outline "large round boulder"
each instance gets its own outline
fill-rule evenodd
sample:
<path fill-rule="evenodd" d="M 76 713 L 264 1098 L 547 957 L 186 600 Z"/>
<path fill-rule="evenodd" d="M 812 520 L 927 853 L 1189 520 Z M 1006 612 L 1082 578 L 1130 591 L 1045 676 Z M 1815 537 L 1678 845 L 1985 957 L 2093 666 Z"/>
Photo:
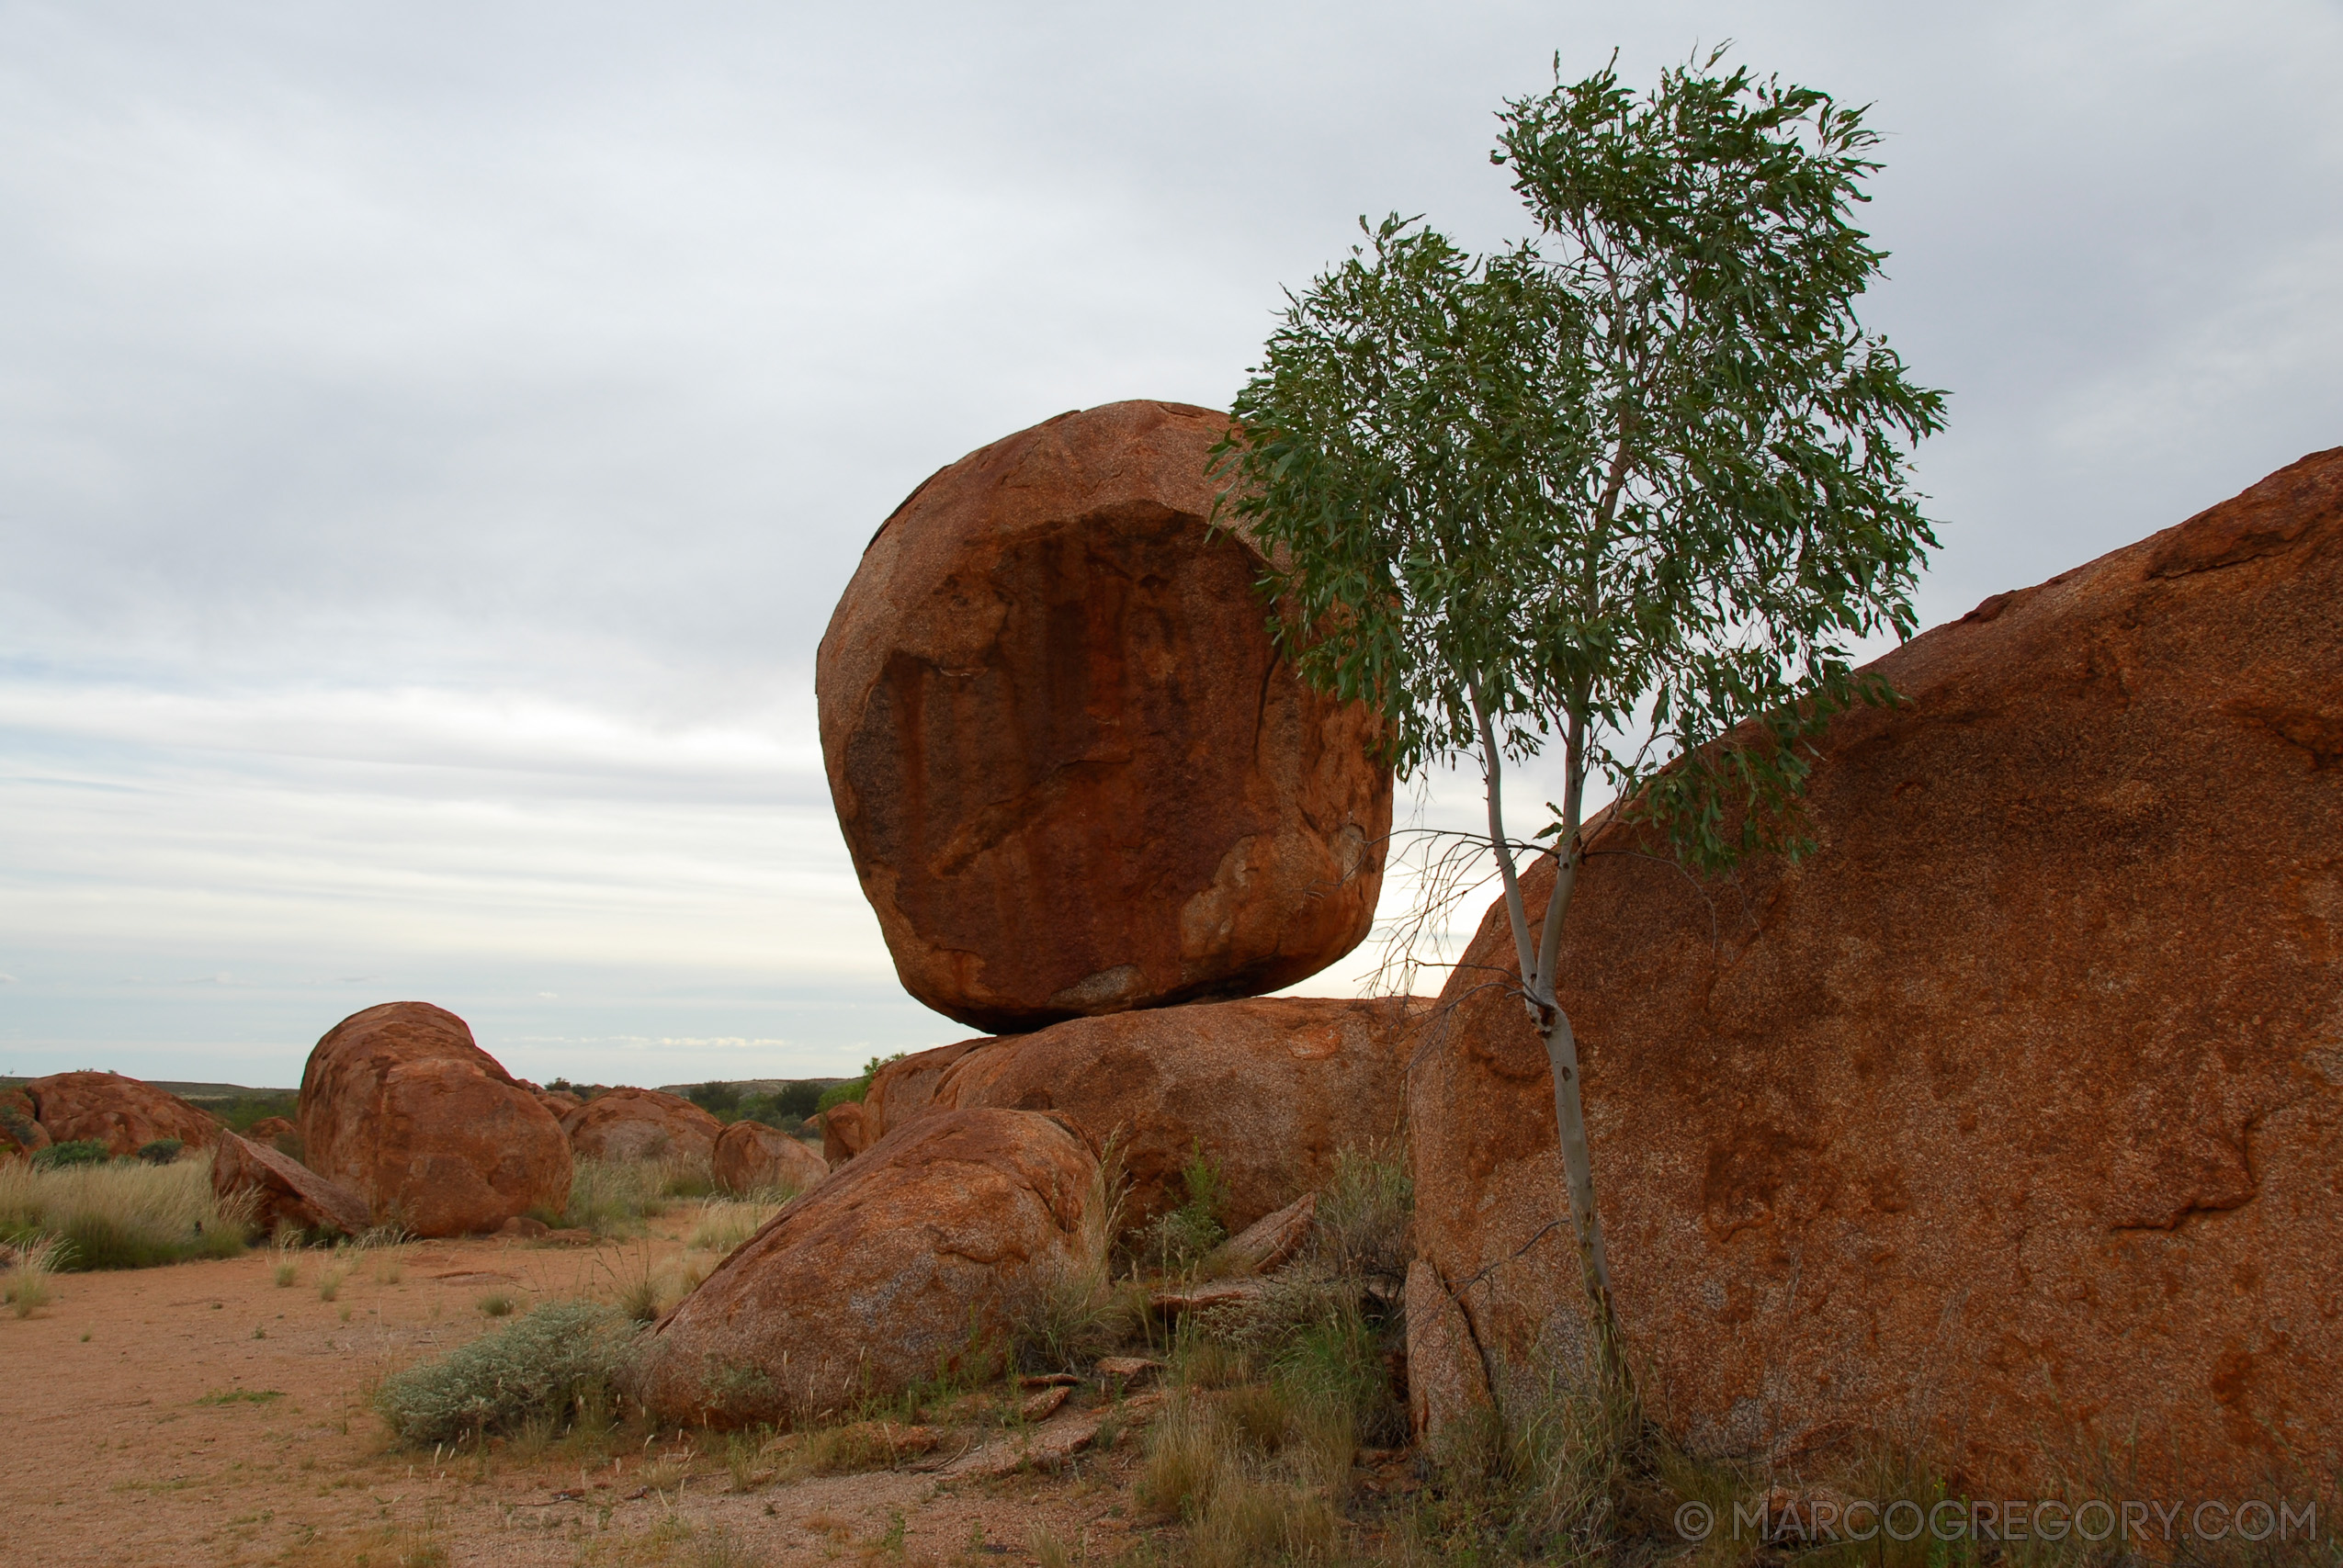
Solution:
<path fill-rule="evenodd" d="M 923 1380 L 978 1368 L 1004 1353 L 1016 1314 L 1054 1275 L 1094 1265 L 1105 1241 L 1090 1219 L 1099 1167 L 1092 1148 L 1057 1117 L 984 1109 L 934 1116 L 889 1136 L 786 1207 L 655 1326 L 640 1365 L 639 1394 L 660 1419 L 684 1425 L 802 1420 L 896 1394 Z"/>
<path fill-rule="evenodd" d="M 1839 717 L 1811 773 L 1812 856 L 1745 864 L 1735 879 L 1696 883 L 1623 825 L 1598 833 L 1565 925 L 1560 996 L 1577 1028 L 1597 1189 L 1628 1354 L 1643 1389 L 1693 1450 L 1761 1461 L 1870 1433 L 1892 1437 L 1992 1496 L 2039 1496 L 2073 1461 L 2119 1460 L 2141 1495 L 2184 1483 L 2198 1495 L 2343 1470 L 2343 1380 L 2335 1375 L 2343 1146 L 2343 448 L 2310 457 L 2182 525 L 1932 630 L 1872 665 L 1908 703 Z M 1518 970 L 1502 908 L 1491 909 L 1426 1028 L 1409 1089 L 1420 1259 L 1409 1281 L 1410 1384 L 1432 1429 L 1487 1399 L 1490 1374 L 1521 1394 L 1587 1338 L 1558 1166 L 1546 1056 L 1506 982 Z M 1550 866 L 1526 879 L 1529 908 L 1543 908 Z"/>
<path fill-rule="evenodd" d="M 671 1160 L 706 1170 L 723 1124 L 713 1114 L 680 1096 L 643 1088 L 615 1088 L 595 1096 L 562 1116 L 560 1124 L 575 1156 L 608 1161 Z"/>
<path fill-rule="evenodd" d="M 1367 710 L 1314 694 L 1277 653 L 1255 585 L 1264 563 L 1240 536 L 1211 531 L 1207 450 L 1228 429 L 1227 416 L 1183 405 L 1135 400 L 1067 414 L 985 447 L 934 475 L 894 512 L 869 545 L 822 637 L 816 668 L 821 740 L 833 799 L 855 864 L 905 987 L 924 1004 L 981 1030 L 1023 1032 L 1071 1017 L 1274 990 L 1303 979 L 1348 953 L 1370 930 L 1390 815 L 1390 773 L 1372 755 L 1378 730 Z"/>
<path fill-rule="evenodd" d="M 1222 1224 L 1239 1230 L 1328 1182 L 1343 1147 L 1365 1151 L 1400 1133 L 1407 1051 L 1427 1003 L 1419 998 L 1339 999 L 1282 998 L 1197 1004 L 1064 1022 L 1033 1033 L 965 1043 L 934 1084 L 923 1111 L 890 1111 L 886 1132 L 944 1111 L 987 1107 L 1058 1111 L 1097 1142 L 1117 1138 L 1130 1178 L 1126 1220 L 1135 1225 L 1183 1201 L 1183 1169 L 1201 1150 L 1219 1174 Z M 881 1070 L 870 1095 L 893 1108 L 902 1100 L 879 1091 L 892 1070 L 916 1070 L 912 1056 Z"/>
<path fill-rule="evenodd" d="M 713 1181 L 721 1190 L 743 1196 L 778 1190 L 800 1193 L 821 1183 L 830 1169 L 822 1155 L 796 1136 L 750 1120 L 728 1124 L 715 1142 L 711 1163 Z"/>
<path fill-rule="evenodd" d="M 343 1021 L 321 1039 L 309 1058 L 300 1088 L 298 1120 L 306 1165 L 358 1193 L 374 1223 L 396 1224 L 417 1236 L 444 1236 L 489 1232 L 534 1209 L 558 1213 L 566 1204 L 573 1169 L 570 1145 L 556 1120 L 493 1057 L 478 1047 L 463 1020 L 433 1005 L 409 1001 L 371 1007 Z"/>
<path fill-rule="evenodd" d="M 225 1131 L 214 1117 L 187 1101 L 142 1081 L 107 1071 L 74 1071 L 36 1079 L 23 1086 L 50 1140 L 56 1143 L 93 1140 L 105 1144 L 110 1156 L 128 1156 L 156 1143 L 176 1140 L 188 1149 L 207 1148 Z"/>

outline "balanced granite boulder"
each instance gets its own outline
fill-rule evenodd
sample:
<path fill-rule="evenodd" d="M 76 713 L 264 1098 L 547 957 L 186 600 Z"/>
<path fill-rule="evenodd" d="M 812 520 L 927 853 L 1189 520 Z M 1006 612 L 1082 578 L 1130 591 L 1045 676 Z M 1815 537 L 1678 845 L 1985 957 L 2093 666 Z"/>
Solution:
<path fill-rule="evenodd" d="M 2343 1380 L 2335 1376 L 2343 1174 L 2343 448 L 2315 455 L 2179 525 L 2031 589 L 1998 595 L 1875 662 L 1908 703 L 1845 714 L 1829 729 L 1810 779 L 1816 853 L 1796 865 L 1768 859 L 1706 885 L 1640 852 L 1656 847 L 1615 823 L 1596 835 L 1564 932 L 1561 999 L 1576 1024 L 1598 1190 L 1628 1353 L 1649 1403 L 1694 1452 L 1783 1459 L 1863 1433 L 1891 1435 L 1993 1496 L 2025 1496 L 2096 1455 L 2149 1495 L 2183 1483 L 2207 1497 L 2275 1475 L 2333 1476 L 2343 1464 Z M 1503 981 L 1516 964 L 1501 909 L 1491 910 L 1426 1029 L 1409 1086 L 1419 1258 L 1409 1285 L 1409 1379 L 1420 1421 L 1436 1431 L 1496 1392 L 1519 1394 L 1586 1344 L 1577 1264 L 1566 1226 L 1545 1054 Z M 1542 908 L 1551 871 L 1527 878 L 1528 907 Z"/>
<path fill-rule="evenodd" d="M 289 1229 L 308 1235 L 358 1235 L 368 1228 L 369 1217 L 366 1201 L 351 1188 L 321 1176 L 267 1145 L 231 1133 L 223 1133 L 212 1148 L 211 1184 L 215 1195 L 225 1201 L 249 1191 L 252 1209 L 249 1217 L 264 1235 Z"/>
<path fill-rule="evenodd" d="M 821 639 L 816 671 L 821 738 L 832 794 L 855 864 L 906 988 L 922 1003 L 980 1030 L 1023 1032 L 1071 1017 L 1275 990 L 1307 977 L 1350 951 L 1369 930 L 1381 881 L 1391 774 L 1373 755 L 1379 731 L 1368 710 L 1314 694 L 1277 653 L 1255 585 L 1264 562 L 1239 535 L 1211 531 L 1207 450 L 1228 429 L 1227 416 L 1183 405 L 1133 400 L 1063 415 L 973 453 L 930 478 L 887 520 L 868 547 Z"/>
<path fill-rule="evenodd" d="M 723 1125 L 714 1115 L 683 1097 L 648 1089 L 615 1088 L 594 1097 L 562 1117 L 560 1124 L 575 1156 L 608 1161 L 670 1160 L 706 1170 Z"/>
<path fill-rule="evenodd" d="M 1037 1113 L 980 1109 L 934 1116 L 889 1135 L 784 1209 L 656 1325 L 640 1363 L 638 1394 L 659 1419 L 683 1425 L 799 1421 L 894 1395 L 923 1379 L 983 1370 L 1005 1352 L 1014 1318 L 1057 1274 L 1095 1265 L 1105 1242 L 1092 1213 L 1099 1168 L 1092 1149 L 1059 1119 Z"/>
<path fill-rule="evenodd" d="M 559 1122 L 492 1056 L 478 1047 L 462 1019 L 433 1005 L 409 1001 L 371 1007 L 345 1020 L 321 1039 L 307 1062 L 300 1094 L 299 1126 L 307 1166 L 358 1193 L 373 1224 L 395 1224 L 416 1236 L 443 1236 L 487 1233 L 534 1209 L 558 1214 L 567 1203 L 572 1171 L 572 1150 Z"/>
<path fill-rule="evenodd" d="M 1116 1137 L 1131 1179 L 1126 1218 L 1134 1226 L 1183 1201 L 1183 1168 L 1201 1151 L 1217 1169 L 1221 1197 L 1220 1224 L 1235 1232 L 1328 1183 L 1341 1148 L 1367 1151 L 1400 1132 L 1407 1052 L 1428 1004 L 1421 998 L 1338 999 L 1282 998 L 1197 1004 L 1064 1022 L 1031 1034 L 970 1042 L 937 1079 L 924 1116 L 980 1106 L 1058 1111 L 1099 1143 Z M 883 1069 L 871 1089 L 877 1096 L 888 1072 L 918 1062 L 913 1056 Z"/>
<path fill-rule="evenodd" d="M 820 1184 L 830 1169 L 823 1156 L 792 1134 L 745 1119 L 724 1127 L 714 1145 L 711 1161 L 712 1179 L 719 1190 L 741 1196 L 779 1190 L 801 1192 Z"/>
<path fill-rule="evenodd" d="M 51 1143 L 94 1140 L 105 1145 L 110 1156 L 129 1156 L 154 1144 L 175 1140 L 187 1149 L 208 1148 L 226 1131 L 214 1117 L 188 1102 L 144 1082 L 108 1071 L 75 1071 L 36 1079 L 23 1086 Z"/>

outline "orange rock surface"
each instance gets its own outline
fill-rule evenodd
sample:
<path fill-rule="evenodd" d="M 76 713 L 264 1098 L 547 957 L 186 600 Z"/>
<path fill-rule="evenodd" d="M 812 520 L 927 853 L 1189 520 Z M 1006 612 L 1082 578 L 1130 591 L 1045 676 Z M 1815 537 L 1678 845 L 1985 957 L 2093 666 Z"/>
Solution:
<path fill-rule="evenodd" d="M 1769 859 L 1704 886 L 1649 857 L 1617 826 L 1596 837 L 1565 931 L 1562 996 L 1580 1040 L 1597 1181 L 1629 1352 L 1649 1401 L 1698 1451 L 1792 1455 L 1866 1428 L 1920 1441 L 1977 1484 L 2046 1484 L 2057 1462 L 2110 1453 L 2148 1487 L 2185 1482 L 2206 1495 L 2292 1464 L 2328 1476 L 2343 1462 L 2343 1379 L 2336 1376 L 2343 1168 L 2343 448 L 2311 457 L 2184 524 L 2028 590 L 1998 595 L 1877 661 L 1909 705 L 1846 715 L 1830 729 L 1810 783 L 1818 852 L 1797 866 Z M 1490 911 L 1427 1030 L 1409 1087 L 1421 1260 L 1410 1280 L 1410 1383 L 1432 1425 L 1582 1339 L 1577 1270 L 1558 1174 L 1546 1058 L 1519 1004 L 1491 979 L 1517 970 L 1500 910 Z M 1533 910 L 1551 883 L 1543 867 L 1528 879 Z"/>
<path fill-rule="evenodd" d="M 560 1126 L 576 1156 L 605 1160 L 639 1160 L 670 1158 L 705 1168 L 724 1124 L 706 1110 L 679 1096 L 641 1088 L 615 1088 L 589 1100 L 561 1117 Z"/>
<path fill-rule="evenodd" d="M 663 1418 L 696 1427 L 703 1416 L 719 1425 L 809 1416 L 892 1394 L 1003 1344 L 1014 1312 L 1051 1272 L 1091 1261 L 1084 1217 L 1098 1168 L 1092 1149 L 1057 1117 L 983 1109 L 936 1115 L 889 1135 L 786 1207 L 656 1326 L 642 1365 L 640 1397 Z"/>
<path fill-rule="evenodd" d="M 352 1189 L 324 1178 L 266 1145 L 224 1131 L 214 1146 L 211 1179 L 214 1193 L 225 1200 L 248 1190 L 252 1195 L 251 1221 L 264 1236 L 274 1233 L 282 1225 L 310 1233 L 358 1235 L 368 1228 L 369 1217 L 365 1201 Z"/>
<path fill-rule="evenodd" d="M 821 1182 L 830 1169 L 822 1156 L 798 1138 L 754 1122 L 741 1121 L 725 1127 L 714 1145 L 711 1165 L 713 1179 L 719 1190 L 737 1194 L 750 1194 L 787 1186 L 801 1192 Z"/>
<path fill-rule="evenodd" d="M 1183 405 L 1132 400 L 1061 416 L 985 447 L 932 476 L 889 517 L 868 547 L 822 638 L 816 669 L 821 742 L 833 799 L 857 871 L 906 988 L 924 1004 L 972 1026 L 1005 1033 L 1078 1016 L 1279 989 L 1332 964 L 1367 933 L 1380 889 L 1391 776 L 1369 756 L 1375 724 L 1365 710 L 1308 692 L 1276 654 L 1254 584 L 1264 564 L 1239 537 L 1210 534 L 1206 451 L 1227 428 L 1226 415 Z"/>
<path fill-rule="evenodd" d="M 1221 1224 L 1237 1231 L 1327 1182 L 1339 1149 L 1390 1139 L 1400 1130 L 1406 1053 L 1426 1003 L 1415 998 L 1366 1000 L 1286 998 L 1201 1004 L 1067 1021 L 1032 1034 L 970 1043 L 934 1086 L 930 1111 L 983 1106 L 1059 1111 L 1098 1142 L 1119 1133 L 1131 1181 L 1127 1222 L 1136 1224 L 1183 1201 L 1183 1168 L 1199 1148 L 1214 1162 L 1222 1183 Z"/>
<path fill-rule="evenodd" d="M 189 1150 L 209 1147 L 224 1131 L 215 1118 L 187 1101 L 143 1082 L 111 1072 L 75 1071 L 36 1079 L 23 1086 L 52 1143 L 95 1140 L 105 1144 L 111 1156 L 130 1155 L 155 1142 L 176 1138 Z"/>
<path fill-rule="evenodd" d="M 375 1223 L 397 1223 L 416 1236 L 443 1236 L 487 1233 L 533 1208 L 557 1213 L 566 1205 L 572 1177 L 572 1151 L 558 1122 L 492 1057 L 478 1047 L 461 1018 L 424 1002 L 396 1002 L 370 1008 L 344 1020 L 320 1040 L 307 1062 L 300 1089 L 299 1124 L 308 1167 L 357 1190 Z"/>

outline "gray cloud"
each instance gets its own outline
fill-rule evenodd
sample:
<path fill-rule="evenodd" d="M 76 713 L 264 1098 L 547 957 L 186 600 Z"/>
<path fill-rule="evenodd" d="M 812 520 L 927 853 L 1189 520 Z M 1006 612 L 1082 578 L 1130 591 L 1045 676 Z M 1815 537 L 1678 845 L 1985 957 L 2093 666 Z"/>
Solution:
<path fill-rule="evenodd" d="M 810 650 L 869 531 L 922 477 L 968 449 L 1061 410 L 1135 395 L 1224 403 L 1253 358 L 1279 294 L 1341 254 L 1360 213 L 1422 212 L 1477 244 L 1519 232 L 1521 214 L 1486 156 L 1496 102 L 1621 52 L 1630 80 L 1731 35 L 1739 58 L 1867 102 L 1888 140 L 1870 220 L 1895 259 L 1871 316 L 1952 400 L 1952 428 L 1920 460 L 1946 543 L 1922 597 L 1930 620 L 2166 525 L 2343 434 L 2343 129 L 2328 104 L 2343 29 L 2332 6 L 1479 6 L 875 7 L 0 6 L 0 958 L 17 977 L 0 1030 L 21 1065 L 44 1050 L 299 1052 L 353 997 L 314 976 L 359 973 L 464 999 L 522 1039 L 792 1040 L 816 1057 L 952 1034 L 896 995 L 830 823 L 810 750 Z M 97 975 L 247 975 L 282 1008 L 214 984 L 196 1013 L 110 998 Z"/>

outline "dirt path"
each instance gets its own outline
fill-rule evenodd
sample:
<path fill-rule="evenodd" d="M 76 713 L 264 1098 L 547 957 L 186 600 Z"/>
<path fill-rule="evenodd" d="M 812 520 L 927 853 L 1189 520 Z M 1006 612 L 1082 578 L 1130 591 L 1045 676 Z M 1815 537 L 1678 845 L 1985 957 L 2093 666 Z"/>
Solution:
<path fill-rule="evenodd" d="M 1085 1562 L 1112 1562 L 1130 1540 L 1132 1446 L 1079 1459 L 1053 1476 L 959 1477 L 902 1470 L 771 1483 L 768 1472 L 732 1474 L 718 1438 L 666 1438 L 631 1455 L 566 1455 L 558 1448 L 524 1464 L 501 1449 L 456 1461 L 392 1449 L 366 1396 L 382 1372 L 462 1342 L 491 1325 L 480 1300 L 502 1292 L 523 1312 L 538 1299 L 615 1293 L 623 1279 L 679 1250 L 683 1226 L 670 1222 L 651 1240 L 571 1250 L 499 1240 L 419 1243 L 360 1256 L 328 1301 L 320 1289 L 326 1254 L 300 1253 L 297 1282 L 278 1287 L 268 1253 L 149 1270 L 58 1277 L 53 1303 L 28 1321 L 0 1314 L 0 1372 L 11 1439 L 0 1495 L 15 1554 L 50 1568 L 125 1564 L 367 1564 L 368 1568 L 436 1568 L 442 1564 L 736 1564 L 862 1560 L 932 1564 L 1030 1562 L 1036 1529 L 1087 1546 Z"/>

